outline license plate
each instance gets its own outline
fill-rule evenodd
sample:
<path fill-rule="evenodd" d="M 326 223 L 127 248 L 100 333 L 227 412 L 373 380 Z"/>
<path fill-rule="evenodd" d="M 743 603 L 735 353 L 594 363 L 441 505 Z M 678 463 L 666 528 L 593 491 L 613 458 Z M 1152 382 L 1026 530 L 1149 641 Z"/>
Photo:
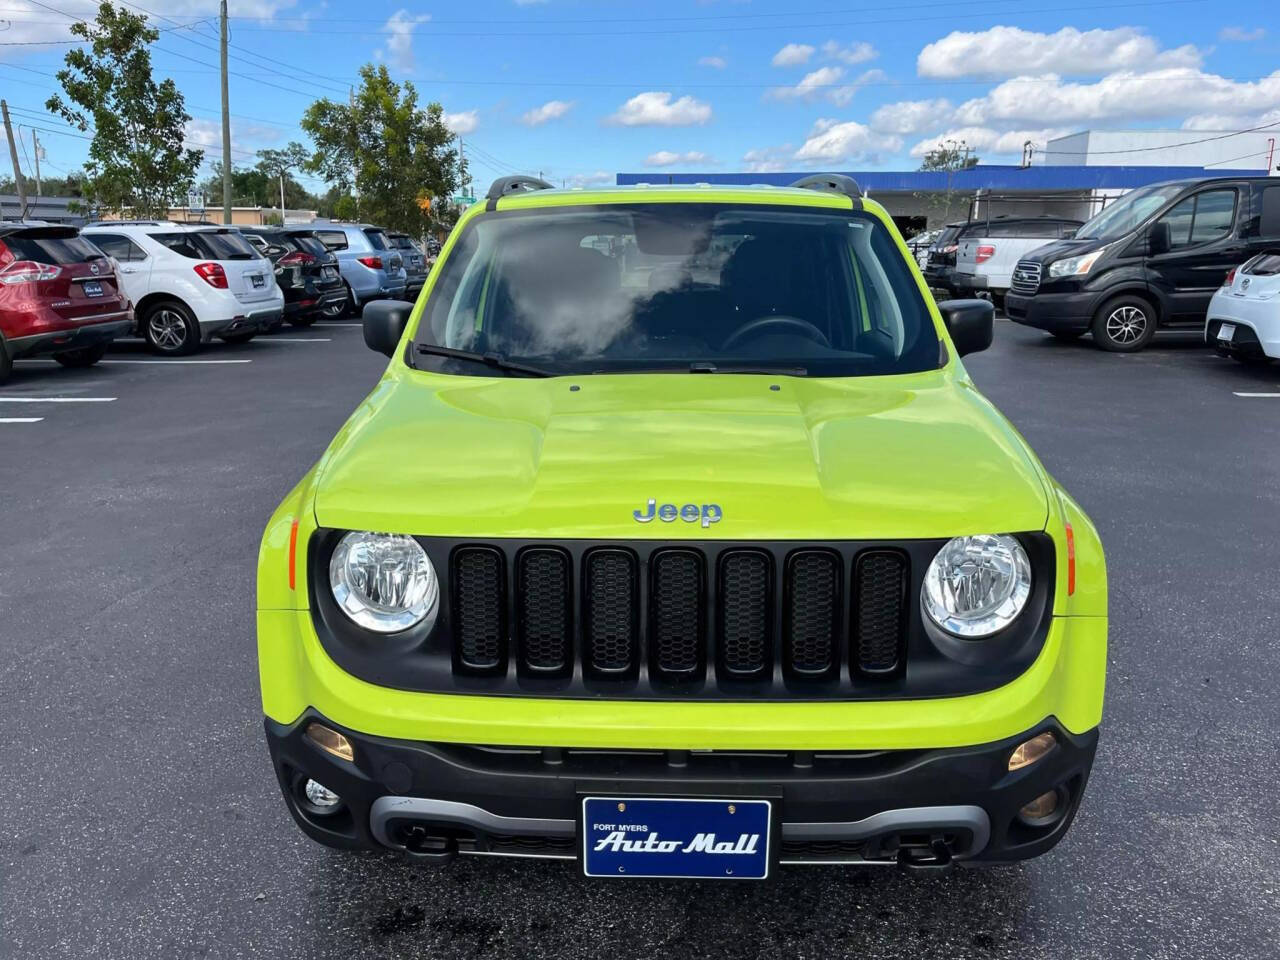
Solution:
<path fill-rule="evenodd" d="M 771 804 L 768 800 L 737 800 L 586 797 L 583 801 L 583 858 L 585 874 L 590 877 L 625 877 L 763 879 L 769 875 Z"/>
<path fill-rule="evenodd" d="M 1236 327 L 1234 324 L 1222 324 L 1218 331 L 1217 338 L 1220 341 L 1228 342 L 1232 341 Z"/>
<path fill-rule="evenodd" d="M 261 275 L 250 275 L 253 288 L 260 288 L 265 286 L 265 276 Z"/>
<path fill-rule="evenodd" d="M 101 297 L 103 294 L 103 288 L 100 281 L 87 281 L 83 283 L 84 294 L 88 297 Z"/>

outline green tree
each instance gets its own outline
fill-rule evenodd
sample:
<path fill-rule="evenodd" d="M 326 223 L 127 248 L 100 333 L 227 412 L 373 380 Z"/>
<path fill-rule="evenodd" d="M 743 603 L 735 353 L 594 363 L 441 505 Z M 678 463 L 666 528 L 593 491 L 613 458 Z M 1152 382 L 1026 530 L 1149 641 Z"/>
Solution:
<path fill-rule="evenodd" d="M 393 83 L 385 66 L 368 64 L 360 69 L 361 82 L 352 103 L 322 99 L 309 106 L 300 124 L 317 146 L 306 167 L 346 193 L 353 192 L 358 198 L 358 217 L 420 237 L 433 222 L 427 205 L 454 194 L 466 170 L 453 133 L 444 125 L 442 105 L 433 102 L 421 109 L 413 83 Z"/>
<path fill-rule="evenodd" d="M 265 149 L 257 152 L 258 162 L 256 169 L 276 184 L 273 205 L 279 204 L 280 186 L 282 180 L 284 185 L 284 202 L 287 208 L 295 206 L 298 199 L 311 197 L 292 177 L 292 171 L 303 167 L 310 159 L 310 153 L 302 144 L 291 140 L 284 149 Z"/>
<path fill-rule="evenodd" d="M 81 21 L 70 26 L 71 33 L 87 43 L 65 54 L 65 67 L 56 74 L 65 94 L 53 94 L 45 107 L 82 131 L 94 131 L 86 169 L 86 195 L 101 208 L 122 212 L 128 210 L 138 217 L 163 217 L 192 182 L 201 160 L 201 151 L 185 148 L 185 125 L 189 120 L 182 96 L 170 78 L 158 83 L 153 79 L 149 46 L 159 35 L 147 25 L 147 18 L 103 1 L 93 22 Z"/>
<path fill-rule="evenodd" d="M 920 167 L 920 171 L 940 171 L 945 173 L 944 190 L 917 194 L 930 210 L 930 226 L 939 221 L 944 223 L 952 219 L 952 207 L 961 199 L 954 186 L 954 176 L 956 172 L 973 168 L 979 163 L 979 158 L 971 152 L 965 141 L 951 139 L 941 142 L 925 153 Z M 968 200 L 967 192 L 962 198 Z"/>

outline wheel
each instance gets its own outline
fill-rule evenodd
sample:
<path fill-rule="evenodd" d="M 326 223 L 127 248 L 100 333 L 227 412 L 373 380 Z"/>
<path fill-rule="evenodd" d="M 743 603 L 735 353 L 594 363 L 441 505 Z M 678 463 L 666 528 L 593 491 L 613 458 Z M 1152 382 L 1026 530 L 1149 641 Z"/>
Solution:
<path fill-rule="evenodd" d="M 339 320 L 352 315 L 356 310 L 355 298 L 349 285 L 343 280 L 343 285 L 346 296 L 344 300 L 325 306 L 322 310 L 323 315 L 330 320 Z"/>
<path fill-rule="evenodd" d="M 144 337 L 152 350 L 159 354 L 173 356 L 190 354 L 200 348 L 200 331 L 197 323 L 184 305 L 176 301 L 163 301 L 149 306 L 142 324 Z"/>
<path fill-rule="evenodd" d="M 93 366 L 103 358 L 107 351 L 107 344 L 100 344 L 95 346 L 86 347 L 55 354 L 53 358 L 61 365 L 68 368 L 85 368 Z"/>
<path fill-rule="evenodd" d="M 1149 302 L 1137 296 L 1123 295 L 1106 302 L 1097 312 L 1091 326 L 1094 343 L 1101 349 L 1111 352 L 1135 352 L 1145 347 L 1156 334 L 1156 311 Z"/>
<path fill-rule="evenodd" d="M 1062 341 L 1074 341 L 1080 338 L 1085 331 L 1050 331 L 1051 336 Z"/>
<path fill-rule="evenodd" d="M 229 334 L 220 337 L 225 342 L 231 344 L 241 344 L 249 342 L 256 336 L 256 332 Z"/>
<path fill-rule="evenodd" d="M 289 320 L 289 324 L 294 327 L 301 328 L 306 328 L 312 326 L 316 319 L 315 314 L 304 316 L 295 316 Z"/>
<path fill-rule="evenodd" d="M 7 346 L 2 335 L 0 337 L 0 384 L 5 383 L 9 378 L 12 368 L 12 360 L 8 352 Z"/>

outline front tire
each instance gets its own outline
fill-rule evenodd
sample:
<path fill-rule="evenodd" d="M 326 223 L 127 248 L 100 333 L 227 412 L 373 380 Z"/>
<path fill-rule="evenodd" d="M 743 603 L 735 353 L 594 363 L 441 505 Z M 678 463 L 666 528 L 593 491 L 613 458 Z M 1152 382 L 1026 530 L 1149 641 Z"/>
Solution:
<path fill-rule="evenodd" d="M 2 385 L 9 379 L 12 369 L 12 359 L 9 354 L 7 346 L 2 335 L 0 335 L 0 385 Z"/>
<path fill-rule="evenodd" d="M 1157 319 L 1156 309 L 1147 301 L 1137 296 L 1123 295 L 1107 301 L 1097 312 L 1091 326 L 1091 331 L 1095 345 L 1101 349 L 1110 352 L 1135 352 L 1147 346 L 1155 335 Z"/>
<path fill-rule="evenodd" d="M 200 333 L 198 325 L 188 309 L 177 301 L 162 301 L 149 307 L 142 321 L 143 334 L 152 351 L 165 356 L 179 356 L 193 353 L 200 348 Z"/>
<path fill-rule="evenodd" d="M 86 347 L 55 354 L 53 359 L 63 366 L 69 368 L 77 369 L 90 367 L 98 363 L 105 355 L 107 351 L 106 343 L 94 346 Z"/>

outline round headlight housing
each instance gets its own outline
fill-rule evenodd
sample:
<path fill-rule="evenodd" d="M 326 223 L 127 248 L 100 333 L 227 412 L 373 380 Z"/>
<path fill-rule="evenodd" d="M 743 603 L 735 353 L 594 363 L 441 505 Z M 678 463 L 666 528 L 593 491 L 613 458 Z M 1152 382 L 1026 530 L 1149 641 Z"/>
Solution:
<path fill-rule="evenodd" d="M 922 606 L 932 622 L 948 633 L 964 639 L 982 639 L 997 633 L 1010 625 L 1024 609 L 1031 592 L 1031 567 L 1026 551 L 1016 538 L 1005 535 L 977 535 L 953 538 L 940 549 L 927 569 L 922 590 Z"/>
<path fill-rule="evenodd" d="M 345 534 L 338 543 L 331 557 L 329 571 L 332 594 L 339 608 L 357 625 L 374 632 L 388 634 L 404 631 L 435 615 L 439 598 L 439 581 L 433 566 L 420 544 L 410 536 L 359 531 Z"/>

